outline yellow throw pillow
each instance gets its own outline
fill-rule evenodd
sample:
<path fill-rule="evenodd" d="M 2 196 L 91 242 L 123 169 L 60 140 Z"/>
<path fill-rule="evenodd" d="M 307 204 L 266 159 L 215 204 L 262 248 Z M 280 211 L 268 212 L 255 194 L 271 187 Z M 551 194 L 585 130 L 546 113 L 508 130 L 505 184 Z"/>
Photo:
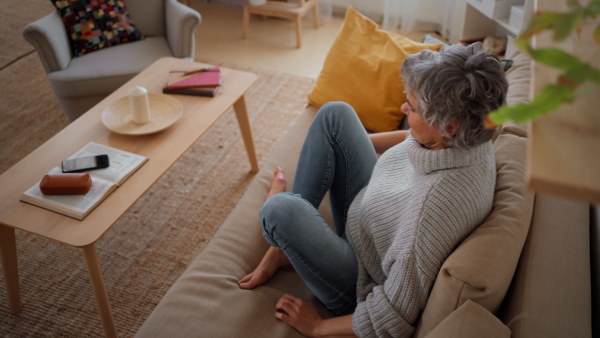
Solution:
<path fill-rule="evenodd" d="M 375 132 L 397 130 L 404 115 L 399 108 L 406 100 L 403 82 L 400 75 L 400 68 L 404 58 L 408 55 L 416 53 L 423 49 L 439 50 L 443 44 L 424 44 L 415 42 L 403 36 L 380 30 L 375 23 L 352 8 L 348 7 L 344 22 L 327 56 L 322 70 L 311 93 L 308 97 L 309 103 L 317 108 L 330 101 L 343 101 L 349 103 L 356 111 L 364 126 L 368 131 Z"/>

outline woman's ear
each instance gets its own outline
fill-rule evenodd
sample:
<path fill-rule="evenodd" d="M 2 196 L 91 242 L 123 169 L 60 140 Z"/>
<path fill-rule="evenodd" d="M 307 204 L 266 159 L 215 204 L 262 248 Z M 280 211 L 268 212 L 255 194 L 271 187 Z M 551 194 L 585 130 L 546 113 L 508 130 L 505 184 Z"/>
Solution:
<path fill-rule="evenodd" d="M 457 118 L 458 119 L 454 119 L 449 125 L 447 129 L 448 134 L 451 136 L 455 136 L 458 131 L 459 125 L 459 119 Z"/>

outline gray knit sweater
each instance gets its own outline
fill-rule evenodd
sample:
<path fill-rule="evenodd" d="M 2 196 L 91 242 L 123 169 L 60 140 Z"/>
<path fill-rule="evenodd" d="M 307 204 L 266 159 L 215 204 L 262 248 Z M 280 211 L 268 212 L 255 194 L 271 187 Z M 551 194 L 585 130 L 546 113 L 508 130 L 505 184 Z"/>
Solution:
<path fill-rule="evenodd" d="M 368 186 L 359 193 L 349 209 L 346 233 L 358 259 L 357 307 L 353 319 L 353 330 L 359 337 L 409 337 L 413 332 L 416 319 L 426 304 L 431 289 L 443 262 L 458 244 L 488 216 L 492 206 L 496 175 L 494 155 L 491 142 L 468 149 L 429 150 L 422 147 L 410 134 L 405 141 L 384 153 L 377 163 Z"/>

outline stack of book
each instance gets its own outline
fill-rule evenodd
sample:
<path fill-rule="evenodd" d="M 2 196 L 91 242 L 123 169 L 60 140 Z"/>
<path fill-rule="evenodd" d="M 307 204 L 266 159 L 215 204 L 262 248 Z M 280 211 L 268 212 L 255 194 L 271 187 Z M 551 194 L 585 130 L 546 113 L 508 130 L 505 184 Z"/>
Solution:
<path fill-rule="evenodd" d="M 199 69 L 182 72 L 183 71 L 170 71 L 167 85 L 163 89 L 163 93 L 168 94 L 193 95 L 214 97 L 220 89 L 222 80 L 220 69 L 219 67 L 209 67 Z"/>

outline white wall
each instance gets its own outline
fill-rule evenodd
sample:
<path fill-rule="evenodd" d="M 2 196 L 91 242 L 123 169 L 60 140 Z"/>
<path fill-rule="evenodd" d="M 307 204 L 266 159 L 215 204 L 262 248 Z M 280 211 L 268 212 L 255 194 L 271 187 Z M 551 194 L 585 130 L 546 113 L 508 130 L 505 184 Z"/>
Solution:
<path fill-rule="evenodd" d="M 414 30 L 437 30 L 447 38 L 451 38 L 454 32 L 458 31 L 462 26 L 462 20 L 464 20 L 464 14 L 465 0 L 415 0 L 419 2 L 416 20 L 417 24 Z M 352 6 L 360 12 L 372 19 L 380 24 L 382 23 L 384 4 L 384 0 L 319 0 L 322 1 L 331 1 L 333 5 L 333 11 L 337 13 L 343 13 L 348 5 Z M 447 28 L 444 33 L 442 29 L 446 22 Z M 410 1 L 408 0 L 388 0 L 391 1 Z"/>
<path fill-rule="evenodd" d="M 461 29 L 464 14 L 459 12 L 464 8 L 465 0 L 447 0 L 443 1 L 437 0 L 417 0 L 419 8 L 417 12 L 417 25 L 416 30 L 437 30 L 446 37 L 452 40 L 452 33 Z M 381 25 L 383 18 L 384 0 L 320 0 L 321 13 L 325 14 L 324 20 L 327 20 L 327 14 L 326 7 L 331 4 L 333 13 L 345 13 L 347 6 L 351 6 L 363 14 Z M 242 7 L 247 0 L 210 0 L 213 2 Z M 444 3 L 449 1 L 454 3 L 451 9 L 454 13 L 447 13 Z M 446 33 L 441 31 L 445 21 L 450 19 Z M 388 0 L 391 1 L 406 1 L 404 0 Z"/>
<path fill-rule="evenodd" d="M 384 0 L 324 0 L 327 1 L 331 1 L 333 5 L 333 11 L 337 13 L 341 12 L 345 12 L 347 6 L 351 6 L 361 13 L 367 16 L 373 20 L 379 23 L 381 22 L 383 16 Z"/>

